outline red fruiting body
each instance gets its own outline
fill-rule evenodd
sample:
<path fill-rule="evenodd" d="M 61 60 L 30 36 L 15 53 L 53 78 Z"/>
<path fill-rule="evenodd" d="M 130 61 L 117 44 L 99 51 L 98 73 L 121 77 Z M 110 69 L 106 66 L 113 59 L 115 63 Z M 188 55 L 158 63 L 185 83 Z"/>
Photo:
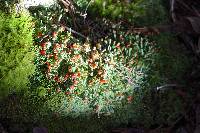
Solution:
<path fill-rule="evenodd" d="M 72 73 L 74 74 L 71 74 L 71 78 L 74 79 L 76 79 L 76 74 Z"/>
<path fill-rule="evenodd" d="M 58 60 L 58 55 L 54 53 L 54 59 L 57 60 Z"/>
<path fill-rule="evenodd" d="M 77 85 L 78 83 L 78 81 L 76 80 L 74 80 L 74 85 Z"/>
<path fill-rule="evenodd" d="M 101 79 L 100 82 L 101 84 L 105 84 L 109 81 L 102 79 Z"/>
<path fill-rule="evenodd" d="M 73 90 L 75 88 L 73 84 L 71 87 L 70 85 L 70 89 Z"/>
<path fill-rule="evenodd" d="M 57 48 L 55 44 L 53 47 L 53 51 L 56 51 Z"/>
<path fill-rule="evenodd" d="M 120 44 L 118 44 L 117 43 L 116 48 L 120 49 Z"/>
<path fill-rule="evenodd" d="M 46 62 L 48 70 L 49 69 L 51 69 L 51 64 L 48 62 Z"/>
<path fill-rule="evenodd" d="M 77 77 L 81 78 L 79 77 L 81 77 L 81 73 L 79 72 L 77 73 Z"/>
<path fill-rule="evenodd" d="M 57 32 L 53 32 L 52 35 L 54 39 L 57 35 Z"/>
<path fill-rule="evenodd" d="M 68 91 L 64 93 L 67 95 L 70 95 L 70 92 Z"/>
<path fill-rule="evenodd" d="M 47 66 L 49 66 L 51 64 L 48 62 L 46 62 Z"/>
<path fill-rule="evenodd" d="M 132 96 L 128 96 L 127 99 L 128 103 L 131 103 L 133 99 L 133 97 Z"/>
<path fill-rule="evenodd" d="M 44 50 L 40 50 L 40 54 L 44 56 L 45 54 L 46 56 L 46 51 Z"/>
<path fill-rule="evenodd" d="M 66 74 L 64 78 L 64 80 L 67 80 L 69 78 L 69 74 Z"/>
<path fill-rule="evenodd" d="M 38 38 L 42 36 L 43 36 L 42 32 L 38 32 L 37 35 Z"/>
<path fill-rule="evenodd" d="M 100 110 L 99 109 L 99 105 L 96 105 L 95 108 L 96 111 Z"/>
<path fill-rule="evenodd" d="M 59 77 L 57 76 L 55 76 L 54 79 L 56 82 L 59 82 Z"/>
<path fill-rule="evenodd" d="M 54 56 L 51 54 L 49 54 L 48 57 L 48 59 Z"/>
<path fill-rule="evenodd" d="M 68 69 L 69 72 L 72 72 L 72 66 L 69 66 Z"/>
<path fill-rule="evenodd" d="M 43 48 L 47 47 L 46 46 L 46 43 L 42 43 L 39 45 Z"/>

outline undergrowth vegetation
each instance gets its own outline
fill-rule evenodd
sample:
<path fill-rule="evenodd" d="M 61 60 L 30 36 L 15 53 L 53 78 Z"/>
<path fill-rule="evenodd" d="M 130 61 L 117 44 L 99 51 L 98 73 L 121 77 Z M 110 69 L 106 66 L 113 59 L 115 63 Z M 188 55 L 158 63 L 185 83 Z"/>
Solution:
<path fill-rule="evenodd" d="M 150 43 L 147 38 L 142 38 L 137 35 L 136 36 L 132 34 L 128 35 L 114 33 L 113 37 L 108 38 L 96 43 L 94 47 L 89 41 L 84 42 L 80 42 L 72 37 L 70 33 L 64 31 L 64 27 L 62 27 L 57 31 L 50 32 L 50 35 L 43 35 L 47 38 L 41 37 L 43 40 L 37 38 L 37 42 L 35 44 L 36 57 L 35 62 L 37 69 L 42 75 L 46 84 L 44 87 L 49 88 L 49 92 L 58 93 L 64 92 L 69 99 L 70 100 L 77 97 L 93 108 L 95 107 L 98 112 L 102 110 L 112 110 L 114 105 L 111 103 L 119 103 L 122 99 L 127 99 L 127 102 L 132 102 L 132 91 L 140 85 L 145 76 L 145 72 L 149 70 L 152 63 L 154 63 L 152 58 L 156 53 L 156 47 L 154 43 Z"/>
<path fill-rule="evenodd" d="M 21 14 L 15 14 L 10 16 L 5 16 L 2 12 L 0 23 L 0 34 L 2 34 L 0 41 L 0 57 L 1 61 L 0 66 L 0 78 L 1 92 L 5 89 L 18 89 L 29 88 L 16 95 L 11 95 L 6 99 L 3 100 L 2 109 L 0 113 L 0 120 L 6 120 L 11 124 L 21 121 L 18 126 L 22 128 L 24 123 L 29 124 L 22 132 L 29 132 L 33 125 L 45 126 L 49 128 L 50 132 L 88 132 L 105 132 L 107 129 L 120 126 L 125 127 L 128 125 L 142 125 L 146 128 L 160 123 L 170 125 L 182 111 L 182 99 L 172 90 L 161 93 L 155 88 L 167 84 L 184 83 L 183 79 L 185 71 L 189 67 L 189 62 L 186 56 L 182 53 L 174 52 L 177 41 L 172 35 L 164 34 L 153 36 L 141 35 L 132 33 L 131 29 L 134 25 L 143 26 L 155 25 L 167 22 L 167 14 L 162 4 L 162 0 L 149 1 L 145 0 L 127 1 L 97 0 L 93 1 L 75 0 L 72 7 L 67 8 L 61 3 L 47 7 L 40 6 L 28 8 L 33 19 Z M 29 83 L 27 78 L 34 70 L 34 72 L 29 78 Z M 34 23 L 34 32 L 31 27 Z M 33 45 L 30 45 L 32 41 L 33 36 Z M 32 58 L 32 63 L 28 61 Z"/>
<path fill-rule="evenodd" d="M 30 75 L 34 72 L 34 67 L 33 62 L 32 64 L 34 54 L 30 49 L 32 45 L 33 41 L 32 37 L 33 29 L 31 17 L 26 13 L 21 13 L 17 14 L 17 13 L 8 14 L 1 12 L 0 13 L 0 37 L 1 35 L 0 41 L 1 45 L 0 46 L 0 84 L 1 92 L 0 96 L 4 96 L 9 93 L 12 92 L 18 91 L 22 89 L 27 89 L 28 77 Z"/>

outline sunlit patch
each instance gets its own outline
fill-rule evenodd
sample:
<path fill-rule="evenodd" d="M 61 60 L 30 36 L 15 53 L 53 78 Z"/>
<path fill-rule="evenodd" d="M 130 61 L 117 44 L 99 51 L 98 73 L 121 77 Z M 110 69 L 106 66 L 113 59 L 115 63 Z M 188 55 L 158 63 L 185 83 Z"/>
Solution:
<path fill-rule="evenodd" d="M 55 4 L 56 0 L 24 0 L 21 4 L 23 5 L 27 8 L 31 6 L 40 6 L 38 5 L 49 6 Z"/>
<path fill-rule="evenodd" d="M 97 114 L 112 112 L 116 105 L 122 102 L 129 104 L 134 102 L 134 87 L 140 87 L 146 74 L 145 74 L 149 69 L 149 63 L 144 63 L 148 60 L 155 54 L 156 45 L 150 45 L 151 42 L 146 37 L 140 37 L 139 35 L 120 33 L 113 38 L 108 36 L 95 44 L 97 45 L 92 45 L 90 41 L 88 40 L 84 42 L 78 40 L 72 36 L 72 34 L 61 27 L 56 27 L 58 28 L 46 33 L 40 30 L 35 32 L 38 36 L 35 38 L 36 56 L 35 63 L 45 78 L 45 82 L 48 84 L 47 88 L 52 88 L 50 93 L 65 94 L 69 102 L 74 100 L 78 103 L 87 99 L 88 106 L 99 113 Z M 104 45 L 104 50 L 100 49 Z M 78 105 L 70 105 L 74 107 Z M 129 43 L 127 48 L 127 42 Z"/>

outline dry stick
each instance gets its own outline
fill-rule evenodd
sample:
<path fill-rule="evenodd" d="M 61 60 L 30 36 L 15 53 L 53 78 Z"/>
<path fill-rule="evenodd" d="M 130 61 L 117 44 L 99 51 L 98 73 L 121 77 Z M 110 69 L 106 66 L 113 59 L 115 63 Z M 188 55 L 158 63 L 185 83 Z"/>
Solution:
<path fill-rule="evenodd" d="M 160 90 L 163 91 L 169 89 L 168 87 L 180 87 L 182 85 L 172 84 L 167 84 L 162 86 L 156 87 L 156 90 Z"/>
<path fill-rule="evenodd" d="M 171 0 L 170 3 L 171 6 L 170 10 L 172 18 L 175 23 L 176 20 L 176 16 L 174 12 L 174 10 L 175 0 Z"/>
<path fill-rule="evenodd" d="M 87 17 L 87 12 L 88 8 L 93 1 L 94 3 L 94 0 L 90 0 L 90 1 L 87 6 L 84 12 L 85 13 L 80 15 L 84 17 L 84 22 L 85 24 L 86 15 Z"/>
<path fill-rule="evenodd" d="M 66 26 L 63 27 L 65 28 L 70 32 L 78 35 L 86 39 L 87 39 L 87 37 L 76 31 Z"/>
<path fill-rule="evenodd" d="M 172 130 L 179 121 L 186 116 L 189 111 L 194 104 L 196 100 L 197 99 L 194 99 L 191 104 L 190 106 L 189 104 L 189 107 L 186 111 L 181 113 L 181 116 L 177 118 L 177 120 L 173 123 L 171 127 L 168 128 L 171 130 Z M 167 87 L 178 87 L 176 86 L 180 87 L 182 85 L 172 84 L 167 84 L 156 88 L 156 90 L 167 90 L 166 86 Z M 162 128 L 162 127 L 161 125 L 158 129 Z"/>
<path fill-rule="evenodd" d="M 71 0 L 63 1 L 65 0 L 59 0 L 64 6 L 65 8 L 69 10 L 70 16 L 71 14 L 72 19 L 75 29 L 77 29 L 77 25 L 75 21 L 74 13 L 75 11 L 74 12 L 75 9 L 73 5 Z"/>
<path fill-rule="evenodd" d="M 73 33 L 79 35 L 79 36 L 84 38 L 87 39 L 87 37 L 76 31 L 66 26 L 62 26 L 71 33 Z M 39 41 L 41 42 L 52 33 L 50 31 L 47 35 L 43 36 L 41 40 Z"/>

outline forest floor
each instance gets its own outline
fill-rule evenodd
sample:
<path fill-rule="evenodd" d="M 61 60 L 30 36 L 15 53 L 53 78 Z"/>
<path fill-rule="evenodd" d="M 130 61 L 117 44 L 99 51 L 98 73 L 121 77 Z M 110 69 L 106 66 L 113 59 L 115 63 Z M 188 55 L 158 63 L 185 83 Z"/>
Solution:
<path fill-rule="evenodd" d="M 29 92 L 25 94 L 11 94 L 0 103 L 0 132 L 5 133 L 26 133 L 30 132 L 37 133 L 47 133 L 49 129 L 53 133 L 63 133 L 67 132 L 72 133 L 87 133 L 100 132 L 123 133 L 200 133 L 200 93 L 199 89 L 200 83 L 200 51 L 200 37 L 199 20 L 200 8 L 198 0 L 192 2 L 181 0 L 179 2 L 170 0 L 174 2 L 168 4 L 164 3 L 167 14 L 168 15 L 164 17 L 165 21 L 161 23 L 152 16 L 157 15 L 156 11 L 152 14 L 144 19 L 139 18 L 137 28 L 133 28 L 132 32 L 135 32 L 141 34 L 150 34 L 151 38 L 161 45 L 161 48 L 164 49 L 164 55 L 159 58 L 160 72 L 171 84 L 166 84 L 163 86 L 157 87 L 157 90 L 153 90 L 143 98 L 143 106 L 149 106 L 139 114 L 144 117 L 138 117 L 138 120 L 133 120 L 134 117 L 129 117 L 129 115 L 133 115 L 129 107 L 128 114 L 124 113 L 126 110 L 119 111 L 117 117 L 104 116 L 100 118 L 95 114 L 89 117 L 81 116 L 73 118 L 60 116 L 59 112 L 53 111 L 49 108 L 43 108 L 47 101 L 59 101 L 59 97 L 52 99 L 39 98 Z M 177 112 L 175 113 L 171 113 L 171 117 L 169 112 Z M 150 95 L 151 99 L 147 99 Z M 57 106 L 56 103 L 54 109 Z"/>

